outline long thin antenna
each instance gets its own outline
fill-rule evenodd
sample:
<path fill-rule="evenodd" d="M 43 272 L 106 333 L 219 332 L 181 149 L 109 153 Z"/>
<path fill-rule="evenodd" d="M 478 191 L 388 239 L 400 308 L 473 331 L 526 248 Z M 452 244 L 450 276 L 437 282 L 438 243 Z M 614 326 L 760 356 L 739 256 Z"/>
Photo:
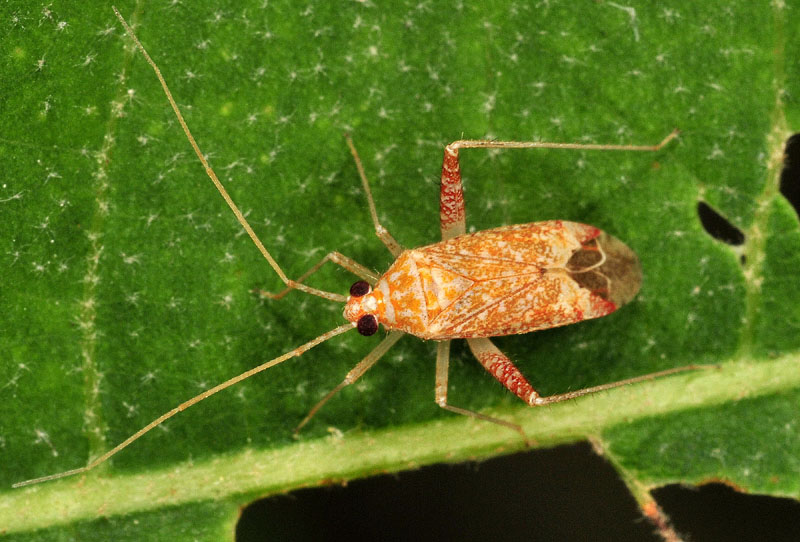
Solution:
<path fill-rule="evenodd" d="M 354 328 L 355 323 L 348 323 L 329 331 L 283 355 L 247 371 L 199 394 L 160 416 L 113 448 L 90 462 L 84 467 L 15 483 L 12 487 L 17 488 L 62 478 L 86 472 L 103 463 L 139 438 L 171 417 L 205 399 L 256 374 L 279 364 L 288 359 L 298 356 L 317 345 L 337 335 L 341 334 Z"/>
<path fill-rule="evenodd" d="M 204 156 L 189 129 L 178 106 L 175 101 L 167 84 L 158 67 L 147 52 L 132 29 L 114 5 L 111 7 L 126 31 L 155 73 L 184 132 L 209 177 L 251 239 L 264 257 L 286 285 L 292 288 L 317 296 L 343 303 L 347 300 L 346 296 L 313 288 L 289 279 L 278 264 L 264 246 L 222 184 Z"/>

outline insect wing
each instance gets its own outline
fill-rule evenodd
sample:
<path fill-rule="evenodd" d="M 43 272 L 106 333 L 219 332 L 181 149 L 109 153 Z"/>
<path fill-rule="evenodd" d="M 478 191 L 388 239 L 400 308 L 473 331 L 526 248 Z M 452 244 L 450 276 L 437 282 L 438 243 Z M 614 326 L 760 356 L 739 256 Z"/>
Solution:
<path fill-rule="evenodd" d="M 606 315 L 634 296 L 641 281 L 638 259 L 628 247 L 595 227 L 564 221 L 547 221 L 499 228 L 462 236 L 415 250 L 416 266 L 425 282 L 426 298 L 435 300 L 435 307 L 429 306 L 428 336 L 437 339 L 484 337 L 524 333 L 573 323 Z"/>

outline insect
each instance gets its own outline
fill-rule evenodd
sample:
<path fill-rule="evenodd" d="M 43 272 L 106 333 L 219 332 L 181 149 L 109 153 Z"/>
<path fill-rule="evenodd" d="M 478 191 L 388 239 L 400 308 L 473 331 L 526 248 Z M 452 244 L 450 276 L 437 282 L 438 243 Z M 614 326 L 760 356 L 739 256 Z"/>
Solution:
<path fill-rule="evenodd" d="M 604 145 L 468 140 L 459 140 L 445 147 L 441 178 L 440 205 L 441 242 L 406 251 L 379 221 L 367 178 L 351 138 L 345 137 L 362 182 L 375 232 L 396 260 L 382 276 L 337 252 L 330 252 L 298 279 L 290 280 L 256 235 L 211 168 L 192 135 L 160 71 L 120 13 L 114 8 L 117 17 L 154 71 L 185 134 L 212 182 L 268 263 L 287 287 L 281 293 L 265 295 L 277 299 L 294 289 L 344 304 L 345 323 L 278 357 L 207 390 L 167 412 L 83 467 L 18 483 L 14 488 L 90 471 L 174 415 L 216 393 L 354 328 L 362 335 L 374 335 L 382 324 L 388 335 L 311 409 L 295 430 L 302 428 L 337 392 L 359 380 L 405 333 L 437 342 L 435 401 L 443 409 L 508 427 L 526 438 L 520 425 L 448 404 L 447 398 L 450 339 L 465 339 L 480 364 L 509 390 L 532 407 L 553 403 L 698 367 L 685 366 L 551 396 L 540 396 L 506 355 L 494 346 L 490 337 L 531 332 L 607 315 L 636 296 L 642 280 L 637 255 L 621 241 L 593 226 L 558 220 L 508 226 L 467 234 L 459 155 L 460 149 L 483 148 L 514 149 L 533 148 L 634 151 L 657 151 L 677 136 L 676 130 L 655 146 Z M 303 282 L 328 262 L 341 266 L 360 278 L 351 287 L 347 296 L 310 287 Z"/>

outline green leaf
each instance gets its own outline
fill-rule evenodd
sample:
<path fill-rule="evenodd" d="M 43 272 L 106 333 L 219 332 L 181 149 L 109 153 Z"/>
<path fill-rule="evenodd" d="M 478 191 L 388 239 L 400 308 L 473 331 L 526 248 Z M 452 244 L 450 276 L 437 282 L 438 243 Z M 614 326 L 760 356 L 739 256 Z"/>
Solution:
<path fill-rule="evenodd" d="M 778 191 L 782 144 L 799 119 L 795 4 L 737 2 L 717 6 L 677 1 L 667 8 L 636 1 L 631 12 L 612 2 L 552 6 L 549 2 L 432 3 L 246 2 L 120 2 L 120 8 L 162 70 L 199 144 L 262 240 L 291 277 L 298 276 L 333 249 L 381 272 L 392 260 L 375 236 L 356 170 L 342 134 L 349 131 L 362 157 L 383 225 L 407 248 L 438 239 L 438 178 L 444 144 L 463 138 L 654 144 L 678 126 L 681 138 L 658 153 L 464 150 L 462 157 L 469 230 L 556 218 L 591 223 L 626 241 L 641 257 L 646 282 L 636 300 L 608 318 L 496 341 L 542 394 L 559 393 L 696 362 L 722 366 L 621 389 L 542 409 L 528 409 L 486 374 L 460 342 L 453 345 L 449 399 L 452 404 L 515 420 L 542 446 L 590 437 L 605 450 L 644 507 L 651 487 L 666 483 L 725 479 L 748 491 L 800 497 L 796 411 L 800 382 L 800 293 L 795 285 L 800 241 L 796 214 Z M 192 154 L 152 71 L 132 47 L 109 7 L 82 3 L 35 6 L 15 0 L 1 7 L 0 71 L 1 246 L 0 481 L 5 484 L 79 467 L 189 397 L 308 341 L 343 322 L 340 305 L 294 292 L 281 301 L 261 301 L 253 290 L 279 290 L 282 284 L 243 232 Z M 435 345 L 406 336 L 373 370 L 326 405 L 295 441 L 291 429 L 380 340 L 350 333 L 227 390 L 169 420 L 89 475 L 17 490 L 5 489 L 0 497 L 0 525 L 26 539 L 57 538 L 66 526 L 82 538 L 137 538 L 170 525 L 194 538 L 230 533 L 239 505 L 258 495 L 442 461 L 455 461 L 518 450 L 523 445 L 513 431 L 443 412 L 433 402 Z M 743 247 L 725 246 L 704 232 L 695 209 L 704 200 L 746 234 Z M 315 287 L 345 293 L 355 278 L 332 265 L 310 279 Z"/>

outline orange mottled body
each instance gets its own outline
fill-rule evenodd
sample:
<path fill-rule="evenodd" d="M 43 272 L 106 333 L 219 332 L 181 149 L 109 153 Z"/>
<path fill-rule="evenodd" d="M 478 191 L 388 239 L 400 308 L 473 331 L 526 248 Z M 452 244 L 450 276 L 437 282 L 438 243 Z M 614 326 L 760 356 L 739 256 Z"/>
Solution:
<path fill-rule="evenodd" d="M 636 255 L 619 241 L 592 226 L 566 221 L 547 221 L 503 227 L 464 235 L 434 244 L 402 252 L 367 295 L 349 298 L 344 316 L 353 323 L 366 314 L 371 314 L 388 329 L 406 332 L 424 339 L 438 340 L 488 337 L 523 333 L 565 325 L 609 314 L 634 296 L 642 279 Z M 621 282 L 629 286 L 623 295 L 613 295 Z M 623 268 L 625 276 L 620 277 L 609 272 Z"/>

